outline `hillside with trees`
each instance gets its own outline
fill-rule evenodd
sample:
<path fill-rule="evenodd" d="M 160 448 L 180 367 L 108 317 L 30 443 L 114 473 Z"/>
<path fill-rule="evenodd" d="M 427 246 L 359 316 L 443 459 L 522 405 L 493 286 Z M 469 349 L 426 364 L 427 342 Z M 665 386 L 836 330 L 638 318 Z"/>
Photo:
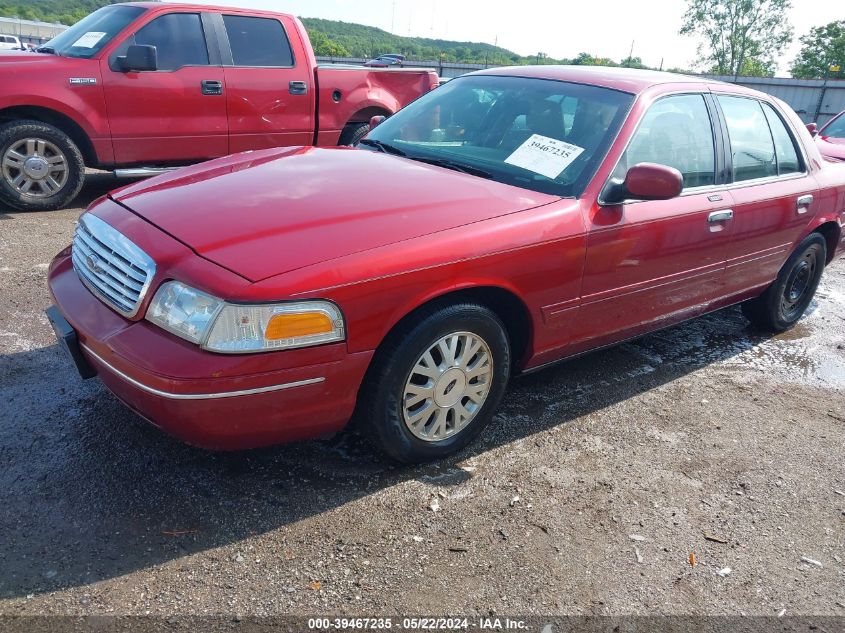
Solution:
<path fill-rule="evenodd" d="M 17 18 L 70 25 L 78 21 L 93 11 L 107 4 L 113 4 L 120 0 L 0 0 L 0 16 Z"/>
<path fill-rule="evenodd" d="M 776 59 L 793 35 L 785 14 L 790 0 L 687 0 L 688 7 L 681 33 L 699 37 L 701 42 L 701 70 L 714 73 L 758 76 L 773 75 Z M 302 18 L 318 56 L 369 58 L 385 53 L 402 53 L 412 60 L 476 63 L 494 65 L 516 65 L 537 63 L 645 67 L 638 56 L 618 61 L 584 52 L 571 59 L 553 59 L 540 52 L 525 56 L 492 44 L 400 36 L 371 26 L 315 18 Z M 841 21 L 817 27 L 801 38 L 802 50 L 792 65 L 792 76 L 805 78 L 841 75 L 845 62 L 845 22 Z M 71 25 L 99 7 L 119 0 L 0 0 L 0 16 L 15 17 Z M 840 69 L 831 73 L 830 67 Z"/>
<path fill-rule="evenodd" d="M 353 23 L 313 18 L 302 18 L 318 56 L 370 58 L 383 53 L 401 53 L 413 60 L 477 63 L 495 65 L 507 65 L 537 63 L 568 63 L 602 65 L 618 65 L 613 60 L 584 53 L 572 60 L 550 58 L 540 53 L 525 57 L 504 48 L 485 43 L 469 42 L 398 36 L 378 28 Z M 100 7 L 120 0 L 0 0 L 0 15 L 71 25 Z M 629 65 L 641 66 L 637 57 Z"/>

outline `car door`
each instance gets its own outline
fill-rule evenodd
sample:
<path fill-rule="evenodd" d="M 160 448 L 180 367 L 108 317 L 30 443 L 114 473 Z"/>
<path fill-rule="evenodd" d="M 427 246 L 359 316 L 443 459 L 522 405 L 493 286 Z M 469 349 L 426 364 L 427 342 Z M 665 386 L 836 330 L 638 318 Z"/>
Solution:
<path fill-rule="evenodd" d="M 120 164 L 152 164 L 188 162 L 222 156 L 228 154 L 228 129 L 223 71 L 216 46 L 209 47 L 206 36 L 209 25 L 199 12 L 174 12 L 155 17 L 129 36 L 102 63 L 103 84 L 116 162 Z M 140 72 L 122 72 L 118 59 L 132 44 L 156 46 L 159 70 Z"/>
<path fill-rule="evenodd" d="M 731 205 L 734 213 L 733 230 L 729 241 L 726 270 L 721 295 L 731 296 L 767 285 L 774 280 L 802 232 L 817 211 L 818 205 L 817 184 L 808 171 L 798 143 L 780 113 L 770 104 L 751 97 L 732 95 L 717 95 L 716 99 L 725 123 L 730 145 L 730 164 L 733 183 L 730 187 Z"/>
<path fill-rule="evenodd" d="M 217 14 L 215 18 L 223 55 L 228 107 L 230 152 L 284 146 L 313 144 L 316 88 L 313 84 L 313 74 L 297 30 L 276 17 L 261 17 L 232 14 Z"/>
<path fill-rule="evenodd" d="M 698 93 L 670 95 L 657 100 L 644 114 L 612 176 L 623 180 L 628 168 L 640 163 L 654 163 L 677 168 L 685 180 L 681 196 L 669 200 L 631 201 L 610 206 L 597 201 L 588 212 L 586 257 L 581 300 L 572 337 L 573 352 L 625 339 L 664 324 L 679 321 L 701 313 L 716 294 L 724 270 L 727 244 L 732 228 L 727 195 L 720 184 L 722 173 L 721 137 L 715 110 L 709 97 Z"/>

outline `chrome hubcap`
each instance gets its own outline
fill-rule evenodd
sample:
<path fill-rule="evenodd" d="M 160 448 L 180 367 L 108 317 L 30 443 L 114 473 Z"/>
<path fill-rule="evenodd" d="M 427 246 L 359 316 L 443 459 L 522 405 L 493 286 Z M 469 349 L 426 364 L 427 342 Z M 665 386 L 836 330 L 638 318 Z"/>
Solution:
<path fill-rule="evenodd" d="M 403 395 L 403 417 L 406 425 L 413 435 L 425 441 L 438 441 L 457 434 L 471 422 L 482 407 L 489 393 L 493 375 L 492 355 L 488 345 L 481 337 L 469 332 L 457 332 L 442 337 L 420 356 L 407 378 Z"/>
<path fill-rule="evenodd" d="M 2 171 L 4 179 L 18 193 L 35 198 L 43 198 L 52 196 L 62 189 L 67 182 L 69 175 L 68 161 L 62 151 L 53 143 L 44 139 L 28 138 L 13 143 L 4 153 L 2 159 Z"/>

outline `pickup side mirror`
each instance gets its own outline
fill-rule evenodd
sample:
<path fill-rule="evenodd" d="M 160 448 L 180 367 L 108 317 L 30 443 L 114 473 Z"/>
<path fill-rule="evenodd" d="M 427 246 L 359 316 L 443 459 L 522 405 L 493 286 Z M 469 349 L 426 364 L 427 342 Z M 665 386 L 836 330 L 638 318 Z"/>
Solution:
<path fill-rule="evenodd" d="M 626 174 L 624 181 L 611 180 L 605 188 L 602 197 L 603 203 L 609 205 L 618 204 L 627 199 L 644 200 L 666 200 L 679 196 L 683 188 L 683 176 L 677 169 L 664 165 L 649 163 L 639 163 L 630 168 Z"/>
<path fill-rule="evenodd" d="M 158 70 L 157 55 L 157 47 L 150 45 L 132 45 L 127 48 L 126 56 L 118 57 L 118 62 L 120 67 L 124 72 L 139 71 L 154 71 Z"/>
<path fill-rule="evenodd" d="M 370 130 L 374 129 L 384 121 L 387 117 L 383 115 L 372 116 L 369 122 Z"/>
<path fill-rule="evenodd" d="M 814 137 L 818 134 L 818 127 L 817 123 L 813 122 L 806 124 L 806 128 L 810 134 L 810 135 Z"/>

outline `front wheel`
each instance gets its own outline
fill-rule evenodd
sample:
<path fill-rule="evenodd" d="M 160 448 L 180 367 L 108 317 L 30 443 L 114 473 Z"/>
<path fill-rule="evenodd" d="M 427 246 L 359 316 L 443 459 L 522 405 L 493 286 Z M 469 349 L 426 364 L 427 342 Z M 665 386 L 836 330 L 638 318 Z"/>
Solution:
<path fill-rule="evenodd" d="M 74 199 L 82 187 L 84 180 L 84 161 L 78 148 L 68 136 L 56 127 L 37 121 L 14 121 L 0 126 L 0 202 L 14 209 L 24 211 L 40 211 L 60 208 Z"/>
<path fill-rule="evenodd" d="M 378 448 L 397 461 L 410 464 L 438 459 L 461 449 L 476 437 L 490 422 L 503 396 L 510 372 L 510 351 L 508 338 L 501 320 L 490 309 L 474 304 L 461 304 L 434 309 L 423 314 L 415 324 L 394 333 L 377 355 L 362 394 L 361 423 L 364 432 Z"/>
<path fill-rule="evenodd" d="M 813 233 L 802 241 L 784 265 L 774 283 L 760 296 L 742 304 L 742 312 L 756 327 L 772 332 L 782 332 L 794 326 L 810 305 L 820 281 L 825 266 L 827 250 L 825 238 L 817 233 Z"/>

